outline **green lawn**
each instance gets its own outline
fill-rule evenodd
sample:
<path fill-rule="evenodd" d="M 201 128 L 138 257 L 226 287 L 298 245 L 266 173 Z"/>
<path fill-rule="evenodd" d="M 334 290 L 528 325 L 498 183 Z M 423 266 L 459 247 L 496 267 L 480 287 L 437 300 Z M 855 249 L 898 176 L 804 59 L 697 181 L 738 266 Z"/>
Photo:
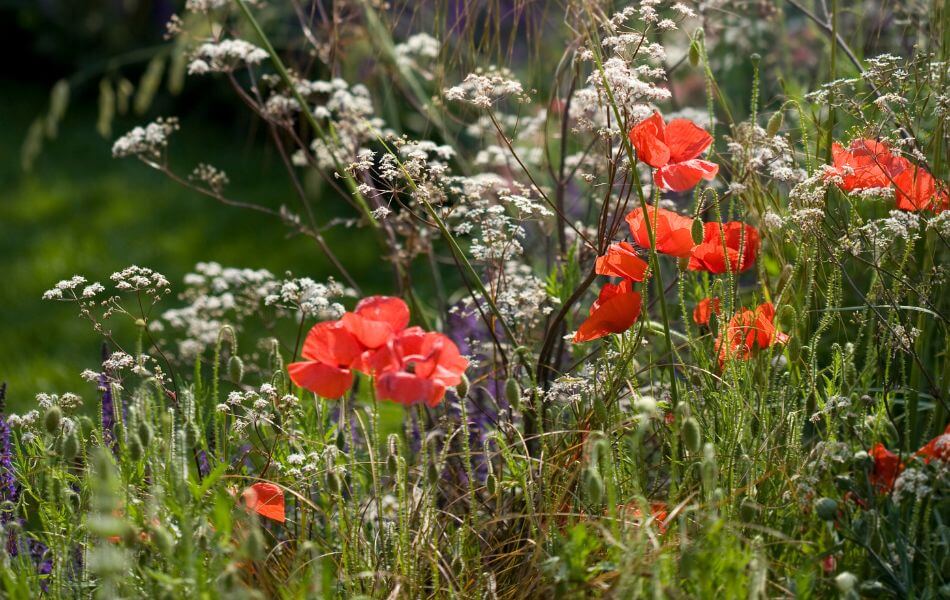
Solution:
<path fill-rule="evenodd" d="M 4 335 L 0 353 L 0 380 L 9 382 L 8 403 L 12 411 L 30 406 L 36 391 L 92 393 L 78 377 L 79 370 L 97 367 L 100 341 L 87 323 L 76 318 L 76 306 L 40 300 L 43 292 L 59 280 L 80 273 L 92 280 L 107 280 L 110 274 L 130 264 L 145 265 L 166 274 L 179 291 L 182 276 L 198 261 L 217 261 L 225 265 L 269 269 L 278 274 L 288 270 L 322 280 L 334 271 L 309 240 L 289 237 L 283 225 L 251 213 L 224 207 L 177 185 L 136 161 L 111 159 L 111 142 L 95 134 L 95 109 L 84 105 L 71 108 L 56 140 L 49 141 L 31 173 L 22 173 L 19 164 L 20 147 L 29 124 L 46 101 L 46 90 L 5 83 L 4 89 L 16 91 L 16 96 L 4 98 L 4 126 L 0 131 L 0 184 L 0 330 Z M 207 124 L 207 113 L 190 113 L 180 108 L 161 112 L 182 117 L 182 129 L 173 139 L 173 165 L 185 174 L 198 162 L 208 162 L 227 170 L 231 181 L 230 196 L 272 206 L 298 206 L 277 155 L 266 154 L 261 140 L 252 138 L 243 119 L 230 129 L 218 123 Z M 346 264 L 359 279 L 372 285 L 376 245 L 342 244 L 337 236 L 353 235 L 348 229 L 330 232 L 331 247 L 347 247 Z M 337 197 L 316 198 L 321 220 L 349 212 Z M 130 117 L 116 123 L 115 136 L 148 119 Z"/>

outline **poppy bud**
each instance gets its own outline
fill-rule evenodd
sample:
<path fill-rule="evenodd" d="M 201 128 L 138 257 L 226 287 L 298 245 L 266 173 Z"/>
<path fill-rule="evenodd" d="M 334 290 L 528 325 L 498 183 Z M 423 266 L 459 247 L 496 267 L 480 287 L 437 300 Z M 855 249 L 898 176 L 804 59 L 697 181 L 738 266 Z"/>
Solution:
<path fill-rule="evenodd" d="M 240 357 L 236 355 L 232 355 L 229 360 L 228 365 L 228 371 L 230 379 L 235 383 L 239 383 L 243 379 L 244 371 L 244 367 L 243 362 Z"/>
<path fill-rule="evenodd" d="M 151 427 L 148 423 L 144 421 L 140 421 L 138 427 L 138 435 L 140 440 L 143 445 L 147 447 L 150 443 L 152 438 L 152 431 Z"/>
<path fill-rule="evenodd" d="M 689 452 L 694 453 L 698 452 L 702 446 L 702 432 L 698 421 L 694 418 L 690 417 L 685 420 L 683 426 L 683 435 L 686 448 Z"/>
<path fill-rule="evenodd" d="M 688 419 L 691 415 L 691 410 L 688 404 L 684 402 L 680 402 L 677 406 L 675 410 L 677 414 L 680 418 L 682 420 Z"/>
<path fill-rule="evenodd" d="M 490 495 L 495 495 L 497 488 L 497 481 L 494 475 L 489 474 L 486 479 L 486 489 Z"/>
<path fill-rule="evenodd" d="M 815 504 L 815 510 L 818 517 L 823 520 L 828 521 L 834 521 L 837 515 L 838 505 L 834 499 L 826 497 L 822 497 L 817 500 Z"/>
<path fill-rule="evenodd" d="M 690 45 L 689 50 L 689 61 L 691 66 L 695 67 L 699 64 L 700 60 L 700 52 L 699 45 L 697 41 L 693 41 Z"/>
<path fill-rule="evenodd" d="M 464 399 L 468 394 L 470 386 L 470 382 L 465 373 L 462 373 L 460 382 L 456 387 L 456 393 L 460 399 Z"/>
<path fill-rule="evenodd" d="M 691 234 L 694 244 L 700 244 L 704 242 L 705 233 L 704 222 L 699 218 L 695 218 L 692 223 L 691 230 Z"/>
<path fill-rule="evenodd" d="M 771 137 L 775 136 L 782 127 L 784 118 L 781 109 L 771 116 L 768 122 L 766 131 L 768 136 Z"/>
<path fill-rule="evenodd" d="M 84 415 L 79 417 L 77 421 L 78 425 L 78 429 L 82 436 L 85 438 L 89 437 L 94 428 L 93 420 L 87 416 Z"/>
<path fill-rule="evenodd" d="M 757 53 L 754 53 L 750 55 L 750 59 L 753 64 L 754 65 L 758 65 L 761 59 L 761 55 Z"/>
<path fill-rule="evenodd" d="M 188 447 L 193 448 L 196 446 L 199 437 L 199 433 L 197 428 L 192 421 L 187 421 L 185 424 L 185 440 Z"/>
<path fill-rule="evenodd" d="M 328 491 L 332 494 L 339 494 L 342 488 L 342 481 L 339 473 L 335 470 L 328 471 L 326 484 Z"/>
<path fill-rule="evenodd" d="M 65 497 L 67 504 L 71 507 L 73 511 L 79 511 L 81 507 L 81 498 L 79 494 L 70 489 L 71 490 L 66 490 Z"/>
<path fill-rule="evenodd" d="M 134 434 L 130 436 L 128 446 L 129 455 L 133 461 L 140 461 L 144 453 L 144 448 L 138 435 Z"/>
<path fill-rule="evenodd" d="M 746 523 L 751 523 L 756 520 L 760 511 L 761 507 L 757 502 L 749 498 L 744 498 L 741 502 L 739 511 L 741 520 Z"/>
<path fill-rule="evenodd" d="M 78 454 L 80 443 L 76 431 L 71 431 L 64 439 L 62 443 L 62 452 L 63 458 L 67 461 L 71 461 Z"/>
<path fill-rule="evenodd" d="M 151 539 L 162 554 L 171 555 L 174 550 L 174 539 L 169 531 L 160 525 L 153 525 L 151 528 Z"/>
<path fill-rule="evenodd" d="M 437 466 L 434 462 L 429 462 L 427 466 L 427 479 L 430 485 L 435 485 L 439 482 L 440 476 L 439 468 Z"/>
<path fill-rule="evenodd" d="M 593 504 L 600 505 L 604 492 L 604 482 L 598 471 L 592 467 L 588 467 L 585 471 L 584 476 L 585 490 L 588 497 Z"/>
<path fill-rule="evenodd" d="M 797 310 L 791 305 L 786 304 L 781 307 L 780 312 L 780 320 L 782 325 L 787 329 L 793 328 L 797 321 Z"/>
<path fill-rule="evenodd" d="M 518 409 L 520 408 L 521 396 L 521 389 L 517 382 L 513 377 L 509 377 L 506 381 L 505 386 L 505 395 L 506 399 L 513 408 Z"/>
<path fill-rule="evenodd" d="M 44 419 L 44 425 L 48 433 L 55 434 L 59 431 L 62 419 L 62 411 L 58 405 L 52 405 L 46 412 Z"/>

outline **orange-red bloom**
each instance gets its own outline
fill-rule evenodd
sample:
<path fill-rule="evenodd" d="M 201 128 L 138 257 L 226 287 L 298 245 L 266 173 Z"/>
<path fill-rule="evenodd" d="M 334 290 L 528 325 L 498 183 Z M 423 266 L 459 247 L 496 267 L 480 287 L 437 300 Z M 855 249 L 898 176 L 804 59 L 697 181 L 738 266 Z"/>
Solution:
<path fill-rule="evenodd" d="M 741 309 L 730 320 L 723 333 L 721 332 L 716 342 L 716 346 L 719 356 L 720 365 L 724 364 L 727 357 L 732 357 L 741 360 L 748 360 L 752 355 L 753 351 L 766 349 L 775 343 L 785 344 L 789 336 L 776 330 L 774 322 L 775 311 L 772 303 L 764 303 L 754 309 Z"/>
<path fill-rule="evenodd" d="M 379 296 L 373 296 L 360 300 L 353 313 L 346 313 L 341 320 L 343 324 L 366 348 L 373 349 L 382 346 L 394 335 L 405 329 L 409 322 L 410 316 L 409 309 L 405 302 L 398 298 Z"/>
<path fill-rule="evenodd" d="M 292 381 L 297 385 L 314 392 L 325 398 L 338 398 L 345 394 L 352 384 L 354 377 L 351 367 L 358 361 L 364 348 L 359 342 L 340 321 L 317 323 L 308 334 L 303 347 L 302 356 L 305 360 L 288 365 L 288 372 Z"/>
<path fill-rule="evenodd" d="M 938 190 L 936 180 L 927 170 L 912 163 L 905 158 L 901 157 L 895 160 L 899 167 L 899 172 L 893 176 L 897 204 L 897 208 L 908 211 L 931 210 L 938 212 L 950 209 L 950 196 L 946 188 Z"/>
<path fill-rule="evenodd" d="M 620 277 L 634 281 L 643 281 L 649 265 L 637 255 L 633 246 L 625 241 L 609 246 L 606 254 L 597 258 L 595 265 L 595 272 L 600 275 Z"/>
<path fill-rule="evenodd" d="M 942 433 L 931 440 L 915 454 L 924 457 L 924 462 L 929 463 L 935 459 L 944 462 L 950 462 L 950 425 L 948 425 Z"/>
<path fill-rule="evenodd" d="M 692 189 L 701 179 L 712 180 L 718 172 L 718 165 L 698 158 L 711 144 L 713 139 L 708 133 L 687 119 L 675 119 L 666 124 L 658 111 L 651 116 L 632 128 L 629 133 L 630 141 L 636 150 L 639 159 L 656 169 L 654 176 L 654 183 L 663 190 L 680 192 Z"/>
<path fill-rule="evenodd" d="M 624 280 L 616 285 L 608 283 L 602 288 L 598 298 L 591 307 L 589 316 L 581 325 L 576 333 L 573 341 L 577 343 L 591 341 L 613 333 L 622 333 L 631 327 L 636 321 L 642 309 L 642 300 L 640 294 L 632 290 L 632 281 Z"/>
<path fill-rule="evenodd" d="M 695 244 L 691 232 L 693 220 L 687 217 L 672 211 L 647 205 L 647 218 L 654 232 L 657 252 L 677 257 L 689 256 Z M 628 213 L 625 219 L 628 224 L 633 238 L 636 244 L 644 248 L 650 248 L 650 238 L 642 208 L 637 208 Z"/>
<path fill-rule="evenodd" d="M 716 314 L 719 315 L 721 311 L 720 300 L 717 296 L 716 298 L 705 298 L 701 300 L 694 309 L 693 314 L 694 323 L 695 322 L 700 325 L 708 325 L 710 319 L 712 314 Z"/>
<path fill-rule="evenodd" d="M 890 451 L 881 443 L 877 443 L 868 453 L 873 460 L 873 463 L 869 477 L 870 482 L 881 492 L 890 492 L 893 488 L 895 482 L 898 476 L 904 467 L 898 455 Z"/>
<path fill-rule="evenodd" d="M 738 222 L 728 222 L 721 225 L 717 222 L 706 222 L 704 226 L 704 241 L 693 249 L 688 268 L 695 271 L 705 271 L 715 274 L 725 273 L 728 269 L 734 272 L 742 272 L 751 268 L 756 258 L 760 245 L 760 236 L 755 227 Z M 725 238 L 725 247 L 722 245 Z"/>
<path fill-rule="evenodd" d="M 367 357 L 365 361 L 365 370 L 376 377 L 376 392 L 380 399 L 390 400 L 406 405 L 425 403 L 430 406 L 436 406 L 443 398 L 447 387 L 458 385 L 469 363 L 460 353 L 455 343 L 443 334 L 423 331 L 420 327 L 413 327 L 403 331 Z"/>
<path fill-rule="evenodd" d="M 667 524 L 666 522 L 669 516 L 668 506 L 665 502 L 658 501 L 650 502 L 650 517 L 660 533 L 662 534 L 666 532 Z M 639 502 L 632 502 L 619 508 L 629 511 L 628 514 L 635 524 L 640 525 L 643 521 L 643 511 L 641 510 Z"/>
<path fill-rule="evenodd" d="M 264 517 L 281 523 L 285 522 L 285 502 L 283 490 L 276 485 L 264 482 L 258 482 L 245 489 L 242 495 L 246 507 Z"/>
<path fill-rule="evenodd" d="M 833 168 L 828 168 L 828 176 L 841 178 L 840 188 L 847 192 L 858 190 L 889 187 L 893 177 L 897 175 L 902 167 L 885 144 L 872 139 L 859 139 L 853 141 L 850 148 L 846 149 L 836 142 L 832 147 Z"/>

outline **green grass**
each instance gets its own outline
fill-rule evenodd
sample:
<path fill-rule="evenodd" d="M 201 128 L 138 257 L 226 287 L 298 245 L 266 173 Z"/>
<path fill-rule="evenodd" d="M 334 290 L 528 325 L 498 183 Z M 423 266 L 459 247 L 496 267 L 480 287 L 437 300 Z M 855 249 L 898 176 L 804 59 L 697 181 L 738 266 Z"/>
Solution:
<path fill-rule="evenodd" d="M 113 160 L 110 141 L 95 134 L 95 110 L 83 105 L 71 107 L 56 139 L 48 142 L 31 173 L 21 172 L 18 154 L 27 129 L 46 101 L 46 89 L 7 84 L 3 88 L 17 92 L 4 100 L 5 125 L 0 132 L 0 180 L 4 192 L 0 205 L 0 329 L 4 334 L 0 360 L 0 380 L 9 382 L 9 407 L 12 412 L 31 405 L 33 394 L 41 390 L 82 392 L 78 371 L 97 366 L 100 342 L 87 323 L 75 319 L 75 307 L 41 300 L 41 294 L 59 280 L 77 274 L 101 281 L 130 263 L 149 267 L 165 274 L 179 291 L 181 279 L 198 261 L 216 261 L 227 266 L 269 269 L 278 275 L 288 270 L 320 280 L 334 274 L 331 265 L 307 238 L 289 238 L 283 224 L 248 212 L 227 208 L 177 185 L 133 160 Z M 180 114 L 184 126 L 173 140 L 176 170 L 186 174 L 200 161 L 213 161 L 227 172 L 232 182 L 227 191 L 232 197 L 276 207 L 298 205 L 277 154 L 264 154 L 258 139 L 249 136 L 245 120 L 230 127 L 206 123 L 206 116 L 180 109 L 164 109 L 161 114 Z M 365 286 L 373 287 L 376 250 L 372 243 L 347 245 L 347 265 Z M 321 222 L 344 211 L 334 199 L 318 205 Z M 331 246 L 339 248 L 342 237 L 354 235 L 346 229 L 327 233 Z M 141 121 L 134 116 L 116 122 L 115 136 Z"/>

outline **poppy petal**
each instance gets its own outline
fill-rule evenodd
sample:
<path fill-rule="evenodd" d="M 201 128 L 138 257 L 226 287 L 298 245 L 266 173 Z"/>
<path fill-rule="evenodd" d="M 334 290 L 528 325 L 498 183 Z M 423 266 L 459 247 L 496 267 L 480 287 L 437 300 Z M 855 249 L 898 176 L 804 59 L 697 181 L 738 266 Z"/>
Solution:
<path fill-rule="evenodd" d="M 642 300 L 640 294 L 636 292 L 615 294 L 607 300 L 599 301 L 596 308 L 580 326 L 574 337 L 574 343 L 587 342 L 600 338 L 613 333 L 619 334 L 627 330 L 636 322 L 642 308 Z"/>
<path fill-rule="evenodd" d="M 643 281 L 649 265 L 637 255 L 634 249 L 629 243 L 622 242 L 610 245 L 606 254 L 597 258 L 595 264 L 595 272 L 600 275 L 620 277 L 634 281 Z"/>
<path fill-rule="evenodd" d="M 651 116 L 633 127 L 628 134 L 631 143 L 637 151 L 637 158 L 654 168 L 658 168 L 667 164 L 670 159 L 670 149 L 665 142 L 664 130 L 665 124 L 662 117 L 658 112 L 654 112 Z"/>
<path fill-rule="evenodd" d="M 689 256 L 694 246 L 692 235 L 692 219 L 672 211 L 647 205 L 647 214 L 649 222 L 654 231 L 657 252 L 678 257 Z M 643 216 L 643 208 L 637 208 L 628 213 L 625 219 L 628 224 L 633 238 L 637 245 L 644 248 L 650 248 L 649 234 L 646 221 Z"/>
<path fill-rule="evenodd" d="M 442 399 L 445 392 L 445 386 L 440 383 L 420 377 L 415 374 L 402 371 L 382 375 L 376 379 L 376 390 L 378 398 L 393 401 L 408 406 L 421 403 L 425 403 L 430 406 L 436 406 Z"/>
<path fill-rule="evenodd" d="M 303 358 L 318 361 L 330 365 L 348 367 L 360 356 L 364 349 L 353 335 L 338 321 L 317 323 L 308 334 L 303 346 L 302 353 Z"/>
<path fill-rule="evenodd" d="M 291 380 L 298 386 L 313 392 L 324 398 L 333 399 L 342 397 L 351 387 L 354 378 L 353 374 L 349 369 L 336 367 L 315 361 L 303 361 L 289 364 L 287 368 Z"/>
<path fill-rule="evenodd" d="M 243 491 L 243 496 L 246 507 L 262 516 L 281 523 L 285 523 L 285 500 L 283 490 L 276 485 L 264 482 L 257 482 Z"/>
<path fill-rule="evenodd" d="M 395 332 L 401 331 L 407 327 L 410 319 L 410 312 L 407 304 L 400 298 L 384 296 L 372 296 L 363 299 L 358 303 L 354 311 L 357 315 L 375 321 L 381 321 L 389 324 Z"/>
<path fill-rule="evenodd" d="M 664 191 L 684 192 L 693 188 L 703 179 L 712 180 L 718 172 L 718 166 L 714 163 L 700 159 L 694 159 L 683 162 L 669 164 L 654 171 L 654 183 Z"/>
<path fill-rule="evenodd" d="M 681 163 L 698 157 L 712 144 L 713 138 L 709 133 L 688 119 L 673 119 L 666 126 L 665 135 L 666 143 L 670 151 L 669 162 L 674 163 Z"/>

